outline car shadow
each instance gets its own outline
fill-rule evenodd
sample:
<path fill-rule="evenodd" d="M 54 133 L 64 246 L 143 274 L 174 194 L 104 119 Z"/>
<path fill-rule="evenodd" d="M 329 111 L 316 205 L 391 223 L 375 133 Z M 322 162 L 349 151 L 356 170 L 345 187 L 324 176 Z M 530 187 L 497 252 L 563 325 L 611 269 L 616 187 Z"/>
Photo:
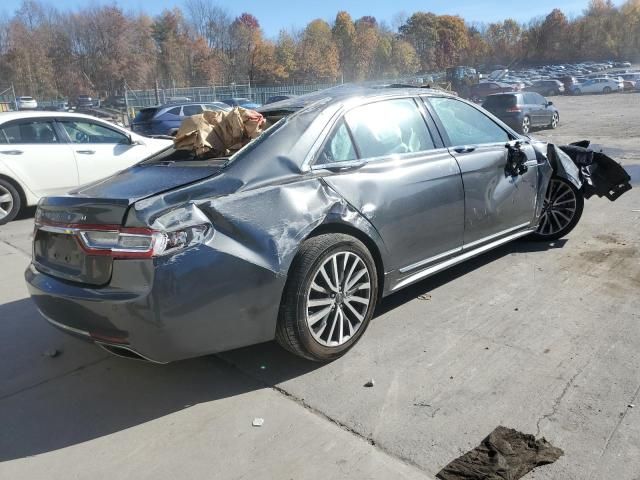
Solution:
<path fill-rule="evenodd" d="M 22 209 L 16 217 L 15 220 L 20 220 L 25 219 L 34 218 L 37 207 L 35 206 L 31 206 L 33 207 L 26 207 Z"/>
<path fill-rule="evenodd" d="M 323 364 L 300 359 L 285 351 L 273 341 L 224 353 L 161 366 L 104 355 L 93 346 L 60 333 L 41 319 L 29 298 L 0 305 L 0 339 L 12 339 L 0 341 L 0 385 L 16 386 L 0 392 L 0 462 L 51 452 L 122 431 L 199 404 L 214 402 L 264 388 L 269 388 L 321 368 Z M 550 248 L 562 248 L 565 242 L 541 243 L 521 241 L 496 249 L 418 283 L 384 299 L 375 313 L 378 317 L 413 300 L 419 295 L 434 289 L 506 255 L 516 252 L 535 252 Z M 62 346 L 60 356 L 43 356 L 44 348 Z M 9 341 L 15 343 L 13 350 Z"/>

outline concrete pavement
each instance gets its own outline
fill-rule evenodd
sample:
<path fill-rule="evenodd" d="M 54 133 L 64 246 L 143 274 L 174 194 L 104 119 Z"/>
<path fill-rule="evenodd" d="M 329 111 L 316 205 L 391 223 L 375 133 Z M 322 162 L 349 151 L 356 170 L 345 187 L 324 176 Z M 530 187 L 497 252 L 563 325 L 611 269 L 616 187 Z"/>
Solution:
<path fill-rule="evenodd" d="M 475 446 L 499 424 L 542 436 L 566 452 L 556 463 L 536 469 L 525 479 L 640 479 L 640 294 L 640 152 L 629 138 L 606 141 L 622 153 L 622 160 L 632 173 L 634 189 L 614 203 L 598 198 L 587 201 L 582 221 L 566 239 L 549 244 L 518 241 L 420 283 L 385 300 L 363 339 L 346 357 L 325 366 L 299 360 L 270 343 L 163 367 L 109 357 L 99 349 L 58 333 L 40 318 L 26 294 L 21 274 L 28 261 L 32 217 L 0 227 L 0 478 L 298 478 L 432 478 L 442 466 Z M 553 137 L 576 139 L 575 131 L 559 128 Z M 64 352 L 54 359 L 41 354 L 52 347 Z M 266 419 L 263 428 L 251 427 L 254 416 Z M 371 377 L 376 380 L 373 388 L 362 387 Z"/>

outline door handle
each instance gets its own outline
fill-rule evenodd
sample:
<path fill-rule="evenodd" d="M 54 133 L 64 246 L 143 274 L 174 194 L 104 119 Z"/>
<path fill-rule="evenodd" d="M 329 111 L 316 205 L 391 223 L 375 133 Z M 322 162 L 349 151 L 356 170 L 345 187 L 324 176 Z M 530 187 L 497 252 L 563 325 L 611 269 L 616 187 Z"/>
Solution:
<path fill-rule="evenodd" d="M 474 151 L 478 147 L 474 146 L 461 146 L 459 147 L 455 147 L 454 150 L 455 152 L 460 153 L 470 153 Z"/>
<path fill-rule="evenodd" d="M 8 155 L 20 155 L 24 152 L 20 150 L 3 150 L 5 151 L 0 151 L 0 153 Z"/>
<path fill-rule="evenodd" d="M 77 153 L 82 154 L 92 155 L 95 154 L 95 150 L 76 150 Z"/>

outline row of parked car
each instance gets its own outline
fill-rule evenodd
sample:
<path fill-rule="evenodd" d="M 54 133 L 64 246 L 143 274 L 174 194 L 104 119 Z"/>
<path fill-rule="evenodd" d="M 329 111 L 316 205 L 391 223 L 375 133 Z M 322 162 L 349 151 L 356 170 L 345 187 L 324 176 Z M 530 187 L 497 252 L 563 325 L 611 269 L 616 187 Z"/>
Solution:
<path fill-rule="evenodd" d="M 521 70 L 497 70 L 493 72 L 479 83 L 470 87 L 468 97 L 477 102 L 481 102 L 490 94 L 519 91 L 532 92 L 547 96 L 566 94 L 578 95 L 588 93 L 600 93 L 604 94 L 621 91 L 640 91 L 640 71 L 631 69 L 631 64 L 627 62 L 613 63 L 593 63 L 588 62 L 581 64 L 569 64 L 550 66 Z"/>

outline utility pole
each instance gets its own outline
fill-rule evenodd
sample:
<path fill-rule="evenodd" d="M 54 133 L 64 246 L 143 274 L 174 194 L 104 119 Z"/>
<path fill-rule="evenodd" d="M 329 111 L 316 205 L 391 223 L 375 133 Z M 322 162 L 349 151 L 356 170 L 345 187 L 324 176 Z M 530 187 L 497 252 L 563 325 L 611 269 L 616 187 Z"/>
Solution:
<path fill-rule="evenodd" d="M 124 96 L 126 113 L 127 125 L 130 129 L 131 123 L 131 121 L 129 113 L 128 90 L 128 86 L 126 80 L 124 80 Z"/>
<path fill-rule="evenodd" d="M 15 109 L 18 110 L 17 98 L 16 97 L 15 92 L 14 85 L 12 82 L 11 87 L 14 103 Z"/>
<path fill-rule="evenodd" d="M 155 95 L 155 99 L 156 105 L 160 105 L 159 90 L 159 86 L 157 78 L 156 77 L 154 87 Z"/>

